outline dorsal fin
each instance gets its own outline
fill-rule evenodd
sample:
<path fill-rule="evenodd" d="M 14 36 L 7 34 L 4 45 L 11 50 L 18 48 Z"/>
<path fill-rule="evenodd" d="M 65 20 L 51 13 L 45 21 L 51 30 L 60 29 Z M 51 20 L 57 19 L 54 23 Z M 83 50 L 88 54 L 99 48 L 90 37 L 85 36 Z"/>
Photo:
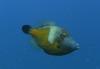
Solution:
<path fill-rule="evenodd" d="M 39 27 L 43 27 L 50 26 L 54 26 L 55 24 L 55 22 L 47 20 L 41 20 L 43 21 L 39 21 L 39 25 L 40 23 Z"/>

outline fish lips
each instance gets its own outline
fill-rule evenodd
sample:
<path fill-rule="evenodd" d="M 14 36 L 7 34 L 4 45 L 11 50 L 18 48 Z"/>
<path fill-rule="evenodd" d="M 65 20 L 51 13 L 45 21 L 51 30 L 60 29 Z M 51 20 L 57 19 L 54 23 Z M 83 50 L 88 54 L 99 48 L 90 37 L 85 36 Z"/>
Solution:
<path fill-rule="evenodd" d="M 68 50 L 68 52 L 71 52 L 79 49 L 80 47 L 79 48 L 79 43 L 75 42 L 72 38 L 73 37 L 68 37 L 64 38 L 64 41 L 62 43 L 62 44 L 61 48 L 65 50 Z"/>

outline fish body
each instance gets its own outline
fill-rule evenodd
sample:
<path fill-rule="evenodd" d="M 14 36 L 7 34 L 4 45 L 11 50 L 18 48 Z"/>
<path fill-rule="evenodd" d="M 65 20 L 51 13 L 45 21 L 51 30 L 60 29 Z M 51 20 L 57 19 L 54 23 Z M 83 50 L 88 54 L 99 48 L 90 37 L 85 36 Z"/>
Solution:
<path fill-rule="evenodd" d="M 35 28 L 28 25 L 23 25 L 22 29 L 24 33 L 31 35 L 34 40 L 35 38 L 35 41 L 41 49 L 45 52 L 50 55 L 55 55 L 59 56 L 63 55 L 68 54 L 78 49 L 79 49 L 79 44 L 74 41 L 68 32 L 69 31 L 66 31 L 60 27 L 55 25 L 51 25 L 49 24 L 47 25 L 46 25 L 38 27 Z"/>

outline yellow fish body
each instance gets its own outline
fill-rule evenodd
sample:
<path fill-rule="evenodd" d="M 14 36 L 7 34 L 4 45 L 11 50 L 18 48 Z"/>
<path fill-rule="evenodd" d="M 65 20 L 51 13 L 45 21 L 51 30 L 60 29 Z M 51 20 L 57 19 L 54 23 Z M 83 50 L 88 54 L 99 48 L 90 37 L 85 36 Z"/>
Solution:
<path fill-rule="evenodd" d="M 64 31 L 65 30 L 55 25 L 52 25 L 48 24 L 50 25 L 39 26 L 41 27 L 32 28 L 31 26 L 27 25 L 23 25 L 22 29 L 24 33 L 26 33 L 32 36 L 33 40 L 34 38 L 36 42 L 41 49 L 43 49 L 43 51 L 50 55 L 60 55 L 58 56 L 63 55 L 73 52 L 73 51 L 78 49 L 79 47 L 78 43 L 75 42 L 71 37 L 68 32 Z"/>

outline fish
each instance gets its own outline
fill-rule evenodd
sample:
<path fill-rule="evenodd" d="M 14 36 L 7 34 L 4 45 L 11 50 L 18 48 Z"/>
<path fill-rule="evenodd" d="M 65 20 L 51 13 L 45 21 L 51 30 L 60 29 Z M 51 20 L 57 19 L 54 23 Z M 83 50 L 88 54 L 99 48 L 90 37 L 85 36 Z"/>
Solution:
<path fill-rule="evenodd" d="M 61 56 L 64 55 L 69 54 L 79 49 L 80 47 L 79 48 L 79 43 L 76 42 L 72 37 L 68 31 L 67 31 L 63 28 L 59 26 L 54 24 L 54 22 L 53 22 L 47 21 L 49 22 L 44 22 L 46 23 L 39 25 L 41 26 L 33 27 L 29 25 L 23 25 L 22 27 L 22 31 L 26 34 L 31 36 L 31 38 L 35 40 L 35 42 L 39 48 L 40 48 L 46 53 L 49 55 Z"/>

